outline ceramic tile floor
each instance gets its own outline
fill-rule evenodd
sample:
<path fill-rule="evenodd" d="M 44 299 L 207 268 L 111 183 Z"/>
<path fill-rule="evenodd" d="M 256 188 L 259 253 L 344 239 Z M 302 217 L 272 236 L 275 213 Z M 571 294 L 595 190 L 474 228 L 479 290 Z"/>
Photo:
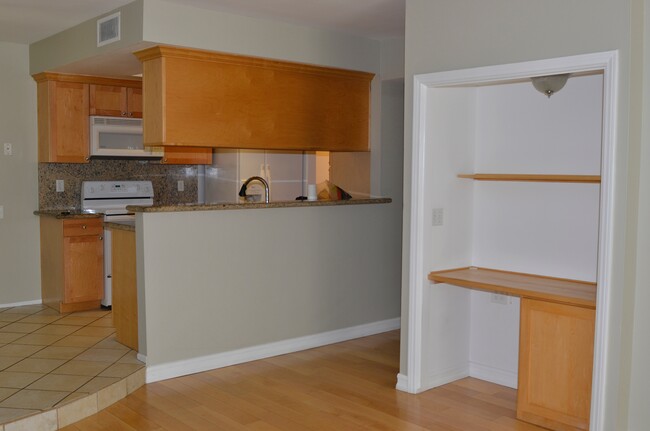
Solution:
<path fill-rule="evenodd" d="M 135 352 L 119 343 L 115 339 L 111 312 L 102 310 L 62 314 L 43 305 L 26 306 L 0 309 L 0 425 L 27 416 L 61 406 L 112 385 L 145 366 L 137 360 Z"/>

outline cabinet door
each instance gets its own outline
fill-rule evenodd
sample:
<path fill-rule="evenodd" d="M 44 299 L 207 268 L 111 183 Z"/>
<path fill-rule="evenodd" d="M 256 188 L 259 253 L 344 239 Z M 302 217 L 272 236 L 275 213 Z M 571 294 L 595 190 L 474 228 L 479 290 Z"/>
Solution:
<path fill-rule="evenodd" d="M 164 147 L 164 156 L 161 163 L 168 164 L 212 164 L 212 148 L 194 147 Z"/>
<path fill-rule="evenodd" d="M 101 300 L 103 295 L 103 239 L 101 235 L 84 235 L 80 236 L 66 236 L 63 241 L 65 282 L 64 303 L 73 303 Z"/>
<path fill-rule="evenodd" d="M 111 116 L 127 116 L 127 88 L 119 86 L 100 85 L 90 84 L 90 115 Z"/>
<path fill-rule="evenodd" d="M 591 309 L 522 298 L 521 307 L 519 378 L 517 409 L 517 418 L 532 423 L 555 430 L 588 430 L 590 409 L 593 359 L 593 346 L 595 322 L 595 310 Z"/>
<path fill-rule="evenodd" d="M 86 163 L 89 157 L 88 84 L 69 82 L 46 81 L 38 84 L 39 162 Z"/>
<path fill-rule="evenodd" d="M 112 286 L 113 302 L 112 306 L 114 326 L 116 330 L 116 337 L 119 342 L 133 349 L 138 351 L 138 320 L 137 299 L 136 256 L 135 232 L 116 230 L 112 230 Z"/>
<path fill-rule="evenodd" d="M 142 118 L 143 110 L 143 95 L 142 88 L 127 88 L 127 116 L 137 118 Z"/>

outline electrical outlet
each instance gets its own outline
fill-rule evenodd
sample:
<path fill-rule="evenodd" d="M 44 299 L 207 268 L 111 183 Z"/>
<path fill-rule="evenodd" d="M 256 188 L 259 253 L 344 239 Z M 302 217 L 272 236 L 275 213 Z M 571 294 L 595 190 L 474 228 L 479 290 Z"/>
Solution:
<path fill-rule="evenodd" d="M 0 205 L 0 219 L 3 219 L 4 217 L 4 206 Z"/>
<path fill-rule="evenodd" d="M 64 184 L 64 180 L 56 180 L 56 192 L 64 192 L 65 188 Z"/>
<path fill-rule="evenodd" d="M 13 153 L 13 147 L 12 143 L 4 143 L 3 147 L 5 156 L 11 156 Z"/>
<path fill-rule="evenodd" d="M 178 180 L 177 183 L 177 189 L 179 192 L 183 192 L 184 190 L 184 181 L 182 180 Z"/>
<path fill-rule="evenodd" d="M 508 305 L 512 303 L 511 296 L 494 293 L 491 294 L 490 302 L 492 303 L 504 305 Z"/>
<path fill-rule="evenodd" d="M 442 226 L 444 221 L 444 209 L 442 208 L 434 208 L 432 212 L 432 225 L 435 226 Z"/>

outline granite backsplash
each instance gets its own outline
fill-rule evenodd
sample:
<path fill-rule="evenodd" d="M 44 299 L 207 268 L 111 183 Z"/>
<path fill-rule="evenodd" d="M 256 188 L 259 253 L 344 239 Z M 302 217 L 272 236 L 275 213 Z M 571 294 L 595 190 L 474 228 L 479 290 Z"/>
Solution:
<path fill-rule="evenodd" d="M 96 159 L 86 164 L 74 163 L 39 163 L 39 210 L 58 209 L 80 209 L 81 191 L 81 182 L 86 181 L 136 180 L 152 180 L 154 191 L 154 205 L 168 205 L 196 203 L 198 199 L 198 167 L 194 165 L 168 165 L 153 161 L 135 160 L 126 160 Z M 56 192 L 56 180 L 64 180 L 65 192 Z M 179 192 L 176 186 L 179 180 L 184 180 L 184 192 Z"/>

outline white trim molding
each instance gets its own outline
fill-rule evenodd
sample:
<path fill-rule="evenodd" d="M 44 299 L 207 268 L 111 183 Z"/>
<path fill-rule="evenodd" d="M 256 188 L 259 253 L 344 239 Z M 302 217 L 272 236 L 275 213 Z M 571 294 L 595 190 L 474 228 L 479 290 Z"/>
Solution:
<path fill-rule="evenodd" d="M 428 286 L 423 259 L 423 238 L 424 224 L 428 219 L 423 209 L 426 138 L 426 119 L 429 114 L 427 104 L 431 89 L 447 87 L 493 84 L 539 76 L 565 73 L 598 72 L 603 74 L 603 108 L 600 218 L 598 260 L 596 325 L 590 427 L 592 431 L 606 431 L 606 411 L 616 407 L 605 405 L 611 401 L 606 398 L 606 385 L 616 381 L 617 370 L 613 360 L 607 357 L 621 311 L 613 308 L 620 302 L 620 293 L 614 292 L 613 268 L 614 204 L 615 178 L 626 178 L 621 172 L 615 172 L 615 157 L 617 146 L 617 125 L 616 121 L 619 79 L 618 74 L 618 51 L 603 52 L 542 60 L 418 75 L 414 75 L 413 100 L 413 124 L 411 196 L 411 226 L 410 233 L 408 350 L 406 384 L 398 383 L 398 389 L 413 393 L 420 392 L 432 383 L 431 378 L 422 374 L 423 330 L 425 322 L 424 303 L 424 291 Z"/>
<path fill-rule="evenodd" d="M 470 362 L 469 367 L 469 376 L 475 378 L 515 389 L 518 387 L 518 377 L 517 373 L 474 362 Z"/>
<path fill-rule="evenodd" d="M 7 308 L 23 306 L 32 305 L 37 305 L 42 304 L 42 300 L 38 299 L 39 300 L 33 300 L 17 302 L 14 303 L 0 304 L 0 308 Z"/>
<path fill-rule="evenodd" d="M 400 328 L 400 317 L 347 328 L 265 344 L 216 354 L 150 366 L 146 367 L 146 383 L 152 383 L 158 381 L 196 373 L 280 355 L 304 350 L 395 330 Z"/>
<path fill-rule="evenodd" d="M 408 379 L 406 375 L 398 372 L 397 377 L 396 389 L 402 391 L 407 392 L 407 381 Z"/>

